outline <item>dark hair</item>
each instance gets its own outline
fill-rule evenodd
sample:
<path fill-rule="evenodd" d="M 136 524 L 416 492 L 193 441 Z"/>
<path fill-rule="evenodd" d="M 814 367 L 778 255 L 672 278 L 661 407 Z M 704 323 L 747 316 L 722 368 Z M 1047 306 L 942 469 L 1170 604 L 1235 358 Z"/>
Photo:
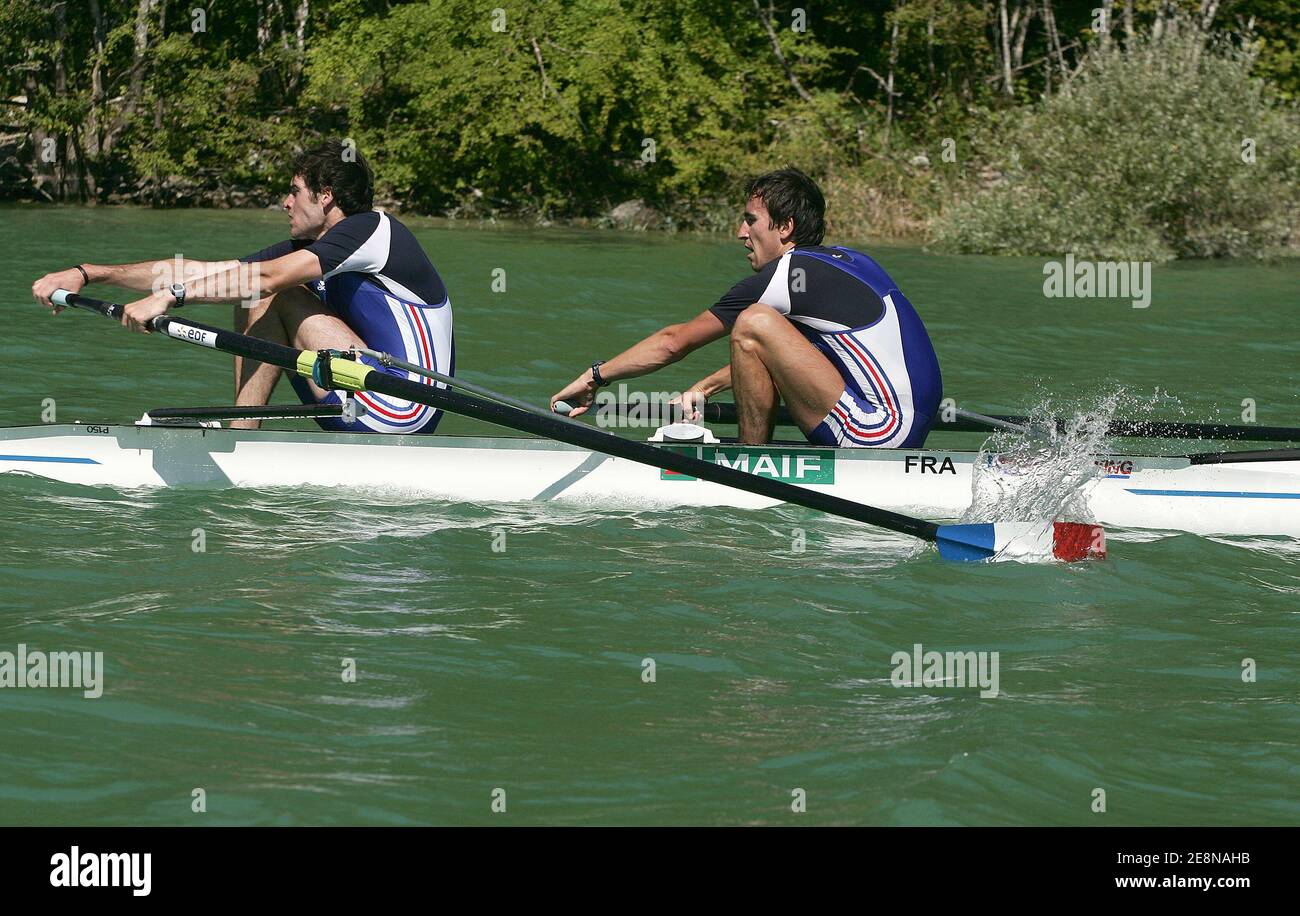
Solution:
<path fill-rule="evenodd" d="M 819 245 L 825 235 L 825 199 L 817 184 L 807 175 L 791 165 L 753 178 L 746 187 L 746 201 L 754 197 L 761 199 L 768 210 L 773 226 L 779 226 L 793 218 L 795 226 L 794 237 L 796 245 Z"/>
<path fill-rule="evenodd" d="M 351 141 L 345 142 L 331 139 L 324 142 L 297 155 L 292 164 L 293 174 L 302 176 L 310 192 L 315 196 L 327 189 L 331 190 L 335 201 L 345 216 L 373 209 L 373 174 L 366 160 Z"/>

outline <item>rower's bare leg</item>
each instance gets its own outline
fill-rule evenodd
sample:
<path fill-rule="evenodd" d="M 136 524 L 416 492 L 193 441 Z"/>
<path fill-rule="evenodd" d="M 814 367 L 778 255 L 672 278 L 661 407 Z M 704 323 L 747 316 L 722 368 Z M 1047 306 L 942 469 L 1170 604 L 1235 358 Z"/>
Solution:
<path fill-rule="evenodd" d="M 771 440 L 777 410 L 780 404 L 779 394 L 768 371 L 756 352 L 756 347 L 733 332 L 731 339 L 731 358 L 732 384 L 737 411 L 738 439 L 741 444 L 762 444 Z"/>
<path fill-rule="evenodd" d="M 843 378 L 833 364 L 804 337 L 784 316 L 765 304 L 756 303 L 742 312 L 731 331 L 732 373 L 738 416 L 738 438 L 742 444 L 762 444 L 770 441 L 777 405 L 783 400 L 796 424 L 806 435 L 818 426 L 845 390 Z"/>
<path fill-rule="evenodd" d="M 294 287 L 262 300 L 250 311 L 237 306 L 235 325 L 249 335 L 300 349 L 346 349 L 356 346 L 365 346 L 365 342 L 344 322 L 324 306 L 319 299 L 302 287 Z M 262 406 L 267 404 L 282 371 L 279 367 L 250 360 L 236 360 L 236 405 L 241 406 Z M 259 428 L 260 420 L 235 420 L 230 425 L 236 428 Z M 318 398 L 325 397 L 325 392 L 308 379 L 309 387 Z"/>
<path fill-rule="evenodd" d="M 235 356 L 234 362 L 235 384 L 235 404 L 239 406 L 261 406 L 267 404 L 281 374 L 280 367 Z M 234 311 L 234 329 L 239 333 L 246 334 L 288 346 L 288 340 L 278 315 L 274 313 L 268 318 L 275 296 L 268 296 L 256 302 L 252 308 L 246 308 L 243 303 L 236 303 Z M 229 423 L 232 428 L 256 429 L 260 427 L 260 420 L 234 420 Z"/>

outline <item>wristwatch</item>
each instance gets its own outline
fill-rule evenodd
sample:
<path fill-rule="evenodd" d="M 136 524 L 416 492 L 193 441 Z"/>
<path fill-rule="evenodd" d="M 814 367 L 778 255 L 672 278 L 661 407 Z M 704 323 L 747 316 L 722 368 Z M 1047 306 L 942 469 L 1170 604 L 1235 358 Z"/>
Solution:
<path fill-rule="evenodd" d="M 169 290 L 175 299 L 173 307 L 178 309 L 184 305 L 186 292 L 183 284 L 179 283 L 174 283 L 170 285 Z"/>
<path fill-rule="evenodd" d="M 606 387 L 611 383 L 604 379 L 598 368 L 606 362 L 603 360 L 598 360 L 592 364 L 591 368 L 594 384 L 598 387 Z"/>

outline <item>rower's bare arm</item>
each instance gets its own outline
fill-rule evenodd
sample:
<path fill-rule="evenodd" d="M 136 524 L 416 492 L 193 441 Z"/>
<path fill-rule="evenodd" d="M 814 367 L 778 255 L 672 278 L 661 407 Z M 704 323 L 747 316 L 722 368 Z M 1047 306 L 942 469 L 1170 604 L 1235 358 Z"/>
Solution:
<path fill-rule="evenodd" d="M 701 420 L 703 408 L 709 397 L 732 387 L 730 363 L 690 387 L 680 395 L 670 400 L 670 404 L 681 404 L 684 418 L 689 421 Z"/>
<path fill-rule="evenodd" d="M 729 390 L 732 386 L 732 378 L 731 367 L 730 363 L 691 386 L 687 392 L 698 392 L 707 398 L 723 391 Z"/>
<path fill-rule="evenodd" d="M 299 285 L 317 280 L 323 275 L 319 258 L 313 253 L 304 249 L 268 261 L 242 262 L 237 261 L 223 262 L 223 269 L 214 271 L 196 280 L 186 283 L 186 302 L 221 302 L 260 299 Z"/>
<path fill-rule="evenodd" d="M 270 261 L 251 264 L 227 261 L 228 268 L 185 283 L 185 302 L 211 302 L 244 301 L 263 298 L 321 276 L 319 259 L 305 249 Z M 123 306 L 122 324 L 130 330 L 148 333 L 151 320 L 167 312 L 176 300 L 171 291 L 165 287 L 144 298 Z"/>
<path fill-rule="evenodd" d="M 37 280 L 32 287 L 33 296 L 45 306 L 55 307 L 49 297 L 55 290 L 64 289 L 77 293 L 87 284 L 108 284 L 122 288 L 145 292 L 168 288 L 174 279 L 204 275 L 238 262 L 229 261 L 213 262 L 173 257 L 168 259 L 109 265 L 84 263 L 80 265 L 86 276 L 76 267 L 49 273 Z M 178 268 L 181 276 L 175 278 Z"/>
<path fill-rule="evenodd" d="M 605 362 L 600 369 L 602 378 L 609 382 L 642 376 L 676 362 L 694 350 L 727 334 L 727 328 L 712 312 L 707 310 L 689 321 L 665 327 Z M 597 388 L 591 368 L 587 369 L 565 388 L 553 395 L 550 400 L 553 408 L 557 401 L 565 401 L 576 408 L 570 416 L 577 416 L 584 412 L 594 399 Z"/>
<path fill-rule="evenodd" d="M 693 351 L 726 335 L 727 329 L 716 315 L 707 310 L 690 321 L 665 327 L 607 361 L 601 368 L 602 377 L 609 381 L 613 381 L 645 375 L 678 361 Z"/>

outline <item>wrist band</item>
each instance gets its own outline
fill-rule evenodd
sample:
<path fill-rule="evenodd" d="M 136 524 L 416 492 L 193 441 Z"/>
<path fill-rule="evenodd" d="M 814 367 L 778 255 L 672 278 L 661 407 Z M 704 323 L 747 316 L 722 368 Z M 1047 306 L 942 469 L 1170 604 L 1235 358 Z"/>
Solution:
<path fill-rule="evenodd" d="M 591 369 L 593 376 L 593 382 L 598 387 L 605 387 L 611 383 L 604 379 L 599 371 L 599 367 L 604 364 L 605 360 L 599 360 L 592 364 Z"/>
<path fill-rule="evenodd" d="M 75 267 L 83 276 L 84 285 L 90 285 L 90 282 L 88 274 L 82 265 L 78 264 Z"/>

